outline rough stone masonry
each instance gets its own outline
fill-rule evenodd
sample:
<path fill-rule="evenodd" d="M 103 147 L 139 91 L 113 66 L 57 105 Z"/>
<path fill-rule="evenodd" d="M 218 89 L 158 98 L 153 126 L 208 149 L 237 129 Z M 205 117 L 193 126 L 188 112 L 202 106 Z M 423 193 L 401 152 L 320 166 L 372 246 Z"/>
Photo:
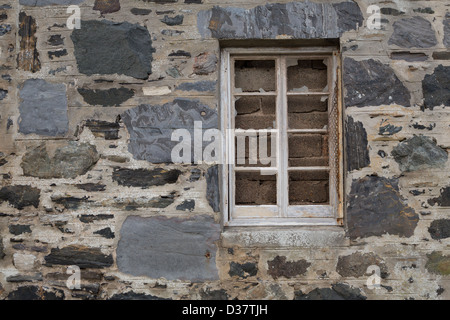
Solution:
<path fill-rule="evenodd" d="M 0 300 L 148 299 L 450 299 L 450 96 L 450 3 L 437 0 L 299 0 L 262 1 L 172 0 L 0 0 Z M 338 38 L 341 53 L 345 167 L 344 227 L 256 228 L 225 229 L 221 227 L 220 172 L 218 165 L 178 165 L 170 162 L 171 132 L 175 129 L 192 130 L 193 121 L 201 121 L 204 130 L 220 126 L 220 47 L 223 40 L 281 41 L 298 43 Z M 68 267 L 75 265 L 81 269 L 81 287 L 70 289 L 66 284 Z M 367 284 L 369 266 L 379 266 L 381 287 L 371 289 Z M 370 30 L 371 4 L 380 7 L 380 27 Z M 66 10 L 71 4 L 79 7 L 80 28 L 71 28 L 78 12 Z"/>

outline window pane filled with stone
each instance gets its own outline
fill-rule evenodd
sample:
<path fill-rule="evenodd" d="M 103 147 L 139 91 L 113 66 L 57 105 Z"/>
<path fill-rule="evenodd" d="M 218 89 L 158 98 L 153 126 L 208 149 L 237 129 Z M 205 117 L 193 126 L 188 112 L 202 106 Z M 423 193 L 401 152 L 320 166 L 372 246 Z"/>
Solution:
<path fill-rule="evenodd" d="M 239 96 L 235 98 L 235 129 L 271 129 L 276 128 L 276 96 Z"/>
<path fill-rule="evenodd" d="M 288 134 L 289 166 L 292 167 L 304 167 L 329 166 L 328 138 L 327 134 Z"/>
<path fill-rule="evenodd" d="M 275 64 L 275 60 L 236 60 L 235 65 L 235 92 L 272 92 L 276 90 Z"/>
<path fill-rule="evenodd" d="M 311 171 L 307 172 L 303 171 L 291 172 L 289 174 L 289 205 L 325 205 L 329 203 L 329 176 L 327 171 L 323 170 L 324 171 Z"/>
<path fill-rule="evenodd" d="M 308 96 L 302 95 L 300 96 L 288 96 L 287 99 L 288 123 L 289 129 L 326 129 L 328 122 L 328 96 Z"/>
<path fill-rule="evenodd" d="M 235 163 L 237 167 L 276 167 L 276 135 L 267 132 L 263 133 L 255 131 L 246 132 L 245 134 L 236 134 L 235 141 Z"/>
<path fill-rule="evenodd" d="M 289 92 L 326 92 L 328 89 L 328 82 L 327 67 L 322 60 L 309 60 L 287 59 L 287 88 Z"/>
<path fill-rule="evenodd" d="M 235 199 L 236 205 L 277 205 L 277 175 L 263 175 L 259 172 L 235 172 Z"/>

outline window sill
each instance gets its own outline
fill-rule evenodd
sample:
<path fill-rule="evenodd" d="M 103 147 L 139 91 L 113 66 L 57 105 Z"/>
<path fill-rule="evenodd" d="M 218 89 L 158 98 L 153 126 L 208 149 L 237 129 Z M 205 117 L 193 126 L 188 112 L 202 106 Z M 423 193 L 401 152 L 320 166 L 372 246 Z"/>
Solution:
<path fill-rule="evenodd" d="M 223 247 L 231 247 L 235 246 L 246 247 L 260 247 L 269 248 L 292 247 L 329 247 L 350 246 L 350 240 L 345 237 L 345 231 L 343 227 L 338 225 L 332 226 L 313 226 L 290 226 L 273 228 L 271 227 L 255 226 L 251 227 L 245 226 L 225 228 L 221 235 L 221 239 Z"/>
<path fill-rule="evenodd" d="M 337 219 L 328 217 L 323 217 L 321 218 L 252 218 L 246 218 L 234 219 L 225 223 L 224 227 L 263 227 L 296 226 L 340 226 Z"/>

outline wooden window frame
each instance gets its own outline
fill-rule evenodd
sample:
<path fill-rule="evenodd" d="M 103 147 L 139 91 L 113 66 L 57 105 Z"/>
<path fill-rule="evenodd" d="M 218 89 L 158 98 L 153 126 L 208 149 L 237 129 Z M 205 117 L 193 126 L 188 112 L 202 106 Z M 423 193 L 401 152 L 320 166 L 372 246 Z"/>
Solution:
<path fill-rule="evenodd" d="M 221 209 L 223 213 L 223 225 L 227 227 L 234 226 L 292 226 L 325 225 L 343 225 L 343 163 L 342 106 L 340 54 L 336 47 L 301 47 L 299 48 L 222 48 L 221 53 L 220 86 L 221 95 L 220 100 L 220 126 L 223 133 L 223 142 L 224 149 L 221 170 Z M 235 153 L 233 128 L 234 124 L 234 79 L 234 62 L 235 58 L 251 60 L 274 59 L 276 63 L 276 92 L 277 102 L 276 115 L 278 128 L 287 128 L 280 131 L 280 141 L 277 145 L 277 171 L 280 175 L 277 179 L 277 215 L 273 211 L 273 206 L 260 205 L 250 206 L 234 206 L 234 174 L 229 174 L 235 171 L 234 160 Z M 287 74 L 286 61 L 288 57 L 308 60 L 320 58 L 327 59 L 328 83 L 328 128 L 330 137 L 329 148 L 330 162 L 329 160 L 330 182 L 329 205 L 311 205 L 297 206 L 293 209 L 289 208 L 288 183 L 287 148 L 282 148 L 287 142 L 288 131 L 295 131 L 288 129 L 287 120 L 287 95 L 315 95 L 310 93 L 287 93 Z M 300 133 L 315 133 L 316 129 L 311 130 L 294 130 Z M 321 167 L 308 167 L 309 170 L 324 169 Z M 281 164 L 279 155 L 283 152 L 285 153 Z M 255 95 L 270 95 L 269 92 Z M 300 167 L 293 170 L 305 170 Z M 323 92 L 315 94 L 324 96 Z M 246 93 L 236 93 L 242 96 Z M 236 209 L 240 210 L 238 215 Z"/>

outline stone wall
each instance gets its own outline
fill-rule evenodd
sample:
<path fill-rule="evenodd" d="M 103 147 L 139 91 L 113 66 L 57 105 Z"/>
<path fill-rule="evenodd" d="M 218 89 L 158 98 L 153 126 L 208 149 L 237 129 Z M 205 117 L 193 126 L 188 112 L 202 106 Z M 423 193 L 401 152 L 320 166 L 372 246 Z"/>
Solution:
<path fill-rule="evenodd" d="M 0 299 L 17 299 L 450 299 L 450 163 L 447 158 L 450 145 L 450 8 L 446 1 L 396 0 L 319 0 L 308 2 L 245 0 L 0 0 Z M 300 40 L 339 38 L 343 64 L 345 175 L 345 227 L 259 228 L 221 228 L 218 167 L 205 165 L 177 165 L 170 163 L 171 133 L 176 128 L 193 128 L 193 121 L 202 121 L 203 129 L 218 128 L 220 39 Z M 381 7 L 381 29 L 368 29 L 369 4 Z M 379 266 L 382 287 L 373 289 L 367 286 L 369 266 Z M 66 282 L 73 264 L 81 268 L 81 287 L 69 289 Z M 81 28 L 70 29 L 75 11 L 66 11 L 71 4 L 80 7 Z"/>

